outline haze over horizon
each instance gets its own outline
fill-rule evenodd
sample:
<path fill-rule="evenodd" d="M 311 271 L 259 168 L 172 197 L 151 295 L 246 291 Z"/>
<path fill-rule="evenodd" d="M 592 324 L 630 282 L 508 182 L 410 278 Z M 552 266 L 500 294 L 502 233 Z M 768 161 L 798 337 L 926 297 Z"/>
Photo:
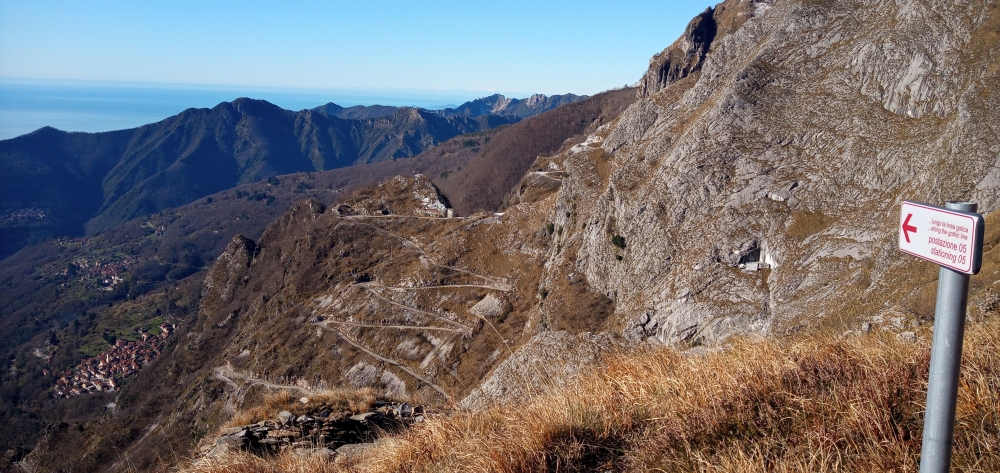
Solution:
<path fill-rule="evenodd" d="M 234 2 L 182 2 L 158 5 L 102 1 L 85 4 L 57 0 L 31 3 L 0 2 L 0 74 L 1 78 L 105 81 L 250 88 L 329 89 L 388 89 L 515 94 L 590 94 L 636 82 L 650 57 L 670 44 L 681 33 L 692 16 L 705 9 L 710 3 L 631 1 L 626 4 L 506 2 L 502 4 L 435 2 L 429 4 L 389 1 L 360 4 L 312 1 L 299 3 L 255 2 L 250 6 Z"/>

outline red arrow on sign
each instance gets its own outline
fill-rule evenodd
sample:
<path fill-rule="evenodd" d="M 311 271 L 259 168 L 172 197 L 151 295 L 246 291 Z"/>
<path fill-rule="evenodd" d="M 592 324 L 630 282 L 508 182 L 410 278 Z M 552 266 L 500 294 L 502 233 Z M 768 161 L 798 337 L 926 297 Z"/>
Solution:
<path fill-rule="evenodd" d="M 910 242 L 909 232 L 917 233 L 917 227 L 910 225 L 909 222 L 913 215 L 912 213 L 908 214 L 903 223 L 902 226 L 903 233 L 907 243 L 911 243 Z"/>

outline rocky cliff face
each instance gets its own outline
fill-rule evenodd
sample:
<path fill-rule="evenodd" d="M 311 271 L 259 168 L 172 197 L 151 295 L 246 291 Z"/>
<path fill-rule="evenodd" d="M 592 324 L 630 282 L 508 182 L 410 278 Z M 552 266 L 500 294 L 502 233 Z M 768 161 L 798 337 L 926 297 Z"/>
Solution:
<path fill-rule="evenodd" d="M 458 107 L 439 110 L 433 112 L 442 116 L 451 117 L 477 117 L 485 115 L 495 115 L 522 119 L 537 115 L 556 108 L 563 105 L 580 101 L 588 97 L 569 94 L 548 96 L 541 94 L 536 94 L 524 99 L 510 98 L 500 94 L 495 94 L 490 96 L 464 103 Z"/>
<path fill-rule="evenodd" d="M 930 321 L 933 315 L 933 285 L 936 267 L 900 254 L 896 248 L 899 202 L 905 199 L 942 204 L 948 200 L 974 200 L 985 214 L 1000 207 L 997 167 L 1000 163 L 1000 121 L 997 116 L 1000 7 L 994 2 L 782 2 L 757 5 L 739 29 L 714 41 L 697 74 L 681 77 L 657 90 L 650 81 L 645 94 L 618 119 L 567 152 L 537 161 L 535 168 L 559 172 L 561 182 L 540 179 L 537 172 L 525 177 L 519 190 L 518 207 L 554 197 L 548 219 L 557 230 L 539 284 L 552 290 L 537 316 L 550 324 L 573 317 L 561 294 L 569 281 L 583 280 L 595 292 L 613 301 L 613 314 L 603 318 L 603 329 L 634 342 L 644 341 L 688 347 L 719 344 L 734 334 L 782 335 L 803 330 L 852 331 L 881 324 L 899 332 Z M 499 387 L 517 385 L 524 375 L 520 358 L 509 358 L 467 402 L 475 404 Z M 552 336 L 524 346 L 518 356 L 542 350 L 553 361 Z M 972 300 L 991 301 L 990 279 L 973 285 Z M 750 7 L 750 2 L 724 2 L 714 12 Z M 566 354 L 581 342 L 565 343 Z"/>
<path fill-rule="evenodd" d="M 712 47 L 715 42 L 739 29 L 745 21 L 756 14 L 766 11 L 775 2 L 772 0 L 748 0 L 737 2 L 724 2 L 713 8 L 711 7 L 691 20 L 681 37 L 674 43 L 652 58 L 647 72 L 640 80 L 637 93 L 640 98 L 652 95 L 669 85 L 693 73 L 700 71 Z"/>
<path fill-rule="evenodd" d="M 736 32 L 715 41 L 699 75 L 676 82 L 636 103 L 590 147 L 555 158 L 573 178 L 563 183 L 553 219 L 571 229 L 564 245 L 580 245 L 571 267 L 617 303 L 616 313 L 626 335 L 669 343 L 688 341 L 712 342 L 739 332 L 778 333 L 807 326 L 855 306 L 872 307 L 873 313 L 914 311 L 905 301 L 909 290 L 898 277 L 912 263 L 894 249 L 899 202 L 905 198 L 941 204 L 947 200 L 975 200 L 986 213 L 1000 205 L 995 171 L 1000 153 L 997 114 L 997 4 L 989 2 L 785 2 L 755 12 Z M 582 202 L 580 215 L 577 226 L 565 221 L 562 211 Z M 766 271 L 744 273 L 736 265 L 742 261 L 767 263 Z M 605 174 L 596 171 L 594 161 L 604 162 Z M 621 248 L 612 243 L 615 235 L 623 237 Z"/>

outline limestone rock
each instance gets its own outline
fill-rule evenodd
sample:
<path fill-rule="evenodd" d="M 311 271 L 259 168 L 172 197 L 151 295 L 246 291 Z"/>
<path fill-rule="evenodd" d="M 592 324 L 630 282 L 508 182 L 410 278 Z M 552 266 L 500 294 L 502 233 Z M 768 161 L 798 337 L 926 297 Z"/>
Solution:
<path fill-rule="evenodd" d="M 481 408 L 494 403 L 507 403 L 538 393 L 546 386 L 565 384 L 570 381 L 586 367 L 594 364 L 602 355 L 620 344 L 612 337 L 606 334 L 583 333 L 577 336 L 565 331 L 557 332 L 542 332 L 534 337 L 520 349 L 508 358 L 476 389 L 468 396 L 458 403 L 458 407 L 465 409 Z"/>
<path fill-rule="evenodd" d="M 546 280 L 559 280 L 581 272 L 591 287 L 615 301 L 615 316 L 626 338 L 670 344 L 717 344 L 734 334 L 796 331 L 837 310 L 850 310 L 849 292 L 833 289 L 854 287 L 860 279 L 888 302 L 907 296 L 892 279 L 907 261 L 895 248 L 897 203 L 903 199 L 940 203 L 949 200 L 975 200 L 986 213 L 1000 207 L 1000 180 L 995 179 L 1000 147 L 1000 124 L 990 104 L 1000 104 L 997 82 L 976 64 L 997 60 L 997 53 L 974 48 L 970 38 L 985 34 L 987 14 L 971 4 L 927 0 L 911 2 L 723 2 L 714 11 L 742 11 L 731 32 L 713 39 L 696 75 L 677 81 L 685 67 L 659 69 L 687 48 L 695 59 L 706 49 L 691 40 L 709 18 L 706 11 L 645 77 L 642 95 L 603 135 L 602 152 L 568 152 L 546 159 L 560 163 L 566 174 L 550 218 L 569 232 L 559 238 L 565 250 L 550 263 Z M 613 235 L 628 241 L 627 249 L 613 246 Z M 738 270 L 738 264 L 766 269 L 747 273 Z M 576 226 L 563 216 L 572 207 L 575 212 Z M 603 172 L 594 162 L 607 162 Z"/>
<path fill-rule="evenodd" d="M 710 7 L 692 19 L 679 39 L 670 46 L 654 56 L 650 61 L 648 70 L 639 82 L 637 94 L 641 98 L 651 96 L 671 84 L 695 72 L 700 71 L 714 42 L 735 31 L 750 17 L 760 11 L 765 11 L 773 1 L 759 0 L 751 0 L 742 2 L 727 1 L 721 3 L 714 8 Z"/>
<path fill-rule="evenodd" d="M 338 447 L 334 453 L 339 457 L 343 457 L 346 461 L 363 454 L 375 446 L 373 443 L 361 443 L 359 444 L 348 444 Z"/>
<path fill-rule="evenodd" d="M 488 318 L 495 318 L 500 316 L 504 310 L 506 303 L 502 300 L 493 294 L 487 294 L 484 298 L 474 305 L 470 310 L 470 312 L 476 315 Z"/>

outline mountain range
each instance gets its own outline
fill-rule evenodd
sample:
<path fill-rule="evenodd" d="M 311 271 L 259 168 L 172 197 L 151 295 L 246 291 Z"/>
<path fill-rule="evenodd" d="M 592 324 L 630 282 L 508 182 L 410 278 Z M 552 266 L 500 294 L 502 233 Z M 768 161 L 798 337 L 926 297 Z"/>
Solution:
<path fill-rule="evenodd" d="M 189 320 L 196 315 L 199 287 L 208 267 L 221 254 L 236 233 L 258 239 L 267 224 L 307 197 L 332 207 L 352 195 L 398 175 L 426 174 L 459 214 L 496 210 L 539 154 L 551 154 L 580 142 L 590 133 L 614 117 L 635 100 L 635 89 L 621 89 L 597 95 L 503 127 L 457 136 L 414 157 L 345 167 L 328 171 L 287 174 L 217 192 L 192 203 L 143 216 L 88 237 L 51 239 L 25 248 L 0 262 L 0 286 L 6 303 L 0 306 L 0 356 L 17 359 L 32 352 L 36 339 L 56 332 L 60 347 L 50 365 L 69 366 L 78 363 L 87 350 L 101 345 L 105 333 L 128 338 L 132 327 L 106 311 L 129 307 L 147 315 L 158 311 L 172 320 Z M 0 381 L 4 394 L 4 424 L 14 426 L 27 438 L 35 438 L 43 432 L 43 419 L 27 406 L 45 404 L 48 388 L 42 378 L 24 378 L 19 375 Z M 146 304 L 148 295 L 166 290 L 172 295 L 155 308 Z M 76 400 L 66 400 L 69 411 L 77 412 Z M 0 444 L 1 451 L 19 444 Z M 141 301 L 138 305 L 128 304 L 129 299 Z"/>
<path fill-rule="evenodd" d="M 496 95 L 464 104 L 457 111 L 378 106 L 342 108 L 332 103 L 310 110 L 292 112 L 264 101 L 243 98 L 208 109 L 191 109 L 157 123 L 133 129 L 99 133 L 67 133 L 48 127 L 13 139 L 0 141 L 0 164 L 6 184 L 0 192 L 0 259 L 30 243 L 51 237 L 93 234 L 137 217 L 184 204 L 228 188 L 282 174 L 333 169 L 353 165 L 411 157 L 455 136 L 502 126 L 584 98 L 572 95 L 548 97 L 535 95 L 524 101 Z"/>

